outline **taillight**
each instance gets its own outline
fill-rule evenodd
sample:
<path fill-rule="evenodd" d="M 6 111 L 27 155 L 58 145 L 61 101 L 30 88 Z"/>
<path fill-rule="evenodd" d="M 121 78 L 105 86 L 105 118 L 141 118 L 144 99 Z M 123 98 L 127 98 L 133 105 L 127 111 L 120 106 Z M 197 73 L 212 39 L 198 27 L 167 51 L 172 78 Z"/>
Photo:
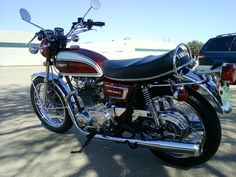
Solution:
<path fill-rule="evenodd" d="M 173 95 L 176 100 L 181 101 L 186 101 L 188 98 L 188 92 L 186 90 L 182 89 L 179 89 L 173 93 L 175 94 Z"/>
<path fill-rule="evenodd" d="M 201 53 L 198 54 L 198 59 L 204 59 L 205 57 L 205 55 Z"/>
<path fill-rule="evenodd" d="M 222 67 L 221 78 L 222 81 L 226 81 L 230 83 L 234 83 L 236 79 L 236 65 L 234 64 L 227 64 L 227 65 Z"/>

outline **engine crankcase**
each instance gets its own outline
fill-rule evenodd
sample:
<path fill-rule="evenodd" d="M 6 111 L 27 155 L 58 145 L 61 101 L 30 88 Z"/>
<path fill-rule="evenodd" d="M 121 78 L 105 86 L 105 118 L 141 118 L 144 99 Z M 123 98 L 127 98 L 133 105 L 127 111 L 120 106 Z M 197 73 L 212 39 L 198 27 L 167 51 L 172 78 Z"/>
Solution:
<path fill-rule="evenodd" d="M 88 109 L 86 110 L 81 113 L 76 114 L 76 119 L 81 127 L 86 128 L 91 127 L 96 129 L 99 130 L 106 127 L 109 127 L 113 121 L 113 112 L 111 108 L 109 108 L 104 110 Z"/>

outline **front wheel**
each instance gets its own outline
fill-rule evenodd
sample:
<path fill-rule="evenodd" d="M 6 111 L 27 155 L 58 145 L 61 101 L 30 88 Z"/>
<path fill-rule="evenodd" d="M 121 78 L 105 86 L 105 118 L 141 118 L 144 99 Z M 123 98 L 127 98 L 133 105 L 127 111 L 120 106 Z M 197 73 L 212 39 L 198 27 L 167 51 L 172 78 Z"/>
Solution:
<path fill-rule="evenodd" d="M 72 122 L 68 113 L 65 102 L 63 98 L 62 94 L 56 86 L 50 80 L 48 83 L 48 87 L 47 92 L 46 101 L 43 106 L 44 78 L 40 77 L 34 80 L 31 86 L 30 93 L 32 105 L 35 112 L 42 123 L 45 127 L 51 131 L 58 133 L 64 133 L 68 131 L 71 127 L 72 126 Z"/>
<path fill-rule="evenodd" d="M 178 166 L 189 167 L 196 165 L 202 164 L 211 158 L 217 151 L 220 144 L 221 138 L 221 128 L 219 119 L 215 111 L 209 104 L 209 103 L 200 96 L 196 94 L 191 94 L 185 102 L 180 102 L 175 100 L 170 96 L 159 96 L 155 98 L 158 99 L 165 100 L 162 105 L 162 110 L 168 110 L 173 112 L 177 112 L 182 115 L 182 120 L 180 119 L 179 121 L 186 124 L 187 121 L 188 130 L 186 134 L 179 134 L 180 130 L 176 129 L 172 123 L 166 124 L 170 127 L 169 130 L 171 132 L 177 134 L 174 140 L 175 141 L 190 143 L 197 143 L 201 144 L 202 148 L 202 152 L 201 152 L 200 156 L 191 156 L 184 154 L 177 154 L 173 153 L 161 152 L 155 150 L 151 150 L 154 154 L 163 160 L 167 162 Z"/>

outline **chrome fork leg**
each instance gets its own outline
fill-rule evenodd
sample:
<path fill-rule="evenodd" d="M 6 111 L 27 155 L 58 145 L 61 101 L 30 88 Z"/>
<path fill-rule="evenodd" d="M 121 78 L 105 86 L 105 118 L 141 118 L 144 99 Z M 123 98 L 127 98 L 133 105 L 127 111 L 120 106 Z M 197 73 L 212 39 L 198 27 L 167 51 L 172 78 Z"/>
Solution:
<path fill-rule="evenodd" d="M 44 83 L 43 92 L 43 96 L 42 105 L 45 106 L 46 104 L 47 97 L 48 83 L 49 74 L 50 68 L 49 62 L 47 60 L 46 65 L 46 74 L 44 78 Z"/>

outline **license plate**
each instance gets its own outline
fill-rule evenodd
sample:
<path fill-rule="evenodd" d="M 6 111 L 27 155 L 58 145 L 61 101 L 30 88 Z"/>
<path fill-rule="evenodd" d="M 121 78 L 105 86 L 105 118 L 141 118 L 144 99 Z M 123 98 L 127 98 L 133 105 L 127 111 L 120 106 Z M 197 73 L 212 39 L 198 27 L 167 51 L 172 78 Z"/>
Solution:
<path fill-rule="evenodd" d="M 231 97 L 232 93 L 229 87 L 230 86 L 225 85 L 224 86 L 219 88 L 219 92 L 221 96 L 221 98 L 223 105 L 228 102 L 229 102 L 229 100 Z"/>

